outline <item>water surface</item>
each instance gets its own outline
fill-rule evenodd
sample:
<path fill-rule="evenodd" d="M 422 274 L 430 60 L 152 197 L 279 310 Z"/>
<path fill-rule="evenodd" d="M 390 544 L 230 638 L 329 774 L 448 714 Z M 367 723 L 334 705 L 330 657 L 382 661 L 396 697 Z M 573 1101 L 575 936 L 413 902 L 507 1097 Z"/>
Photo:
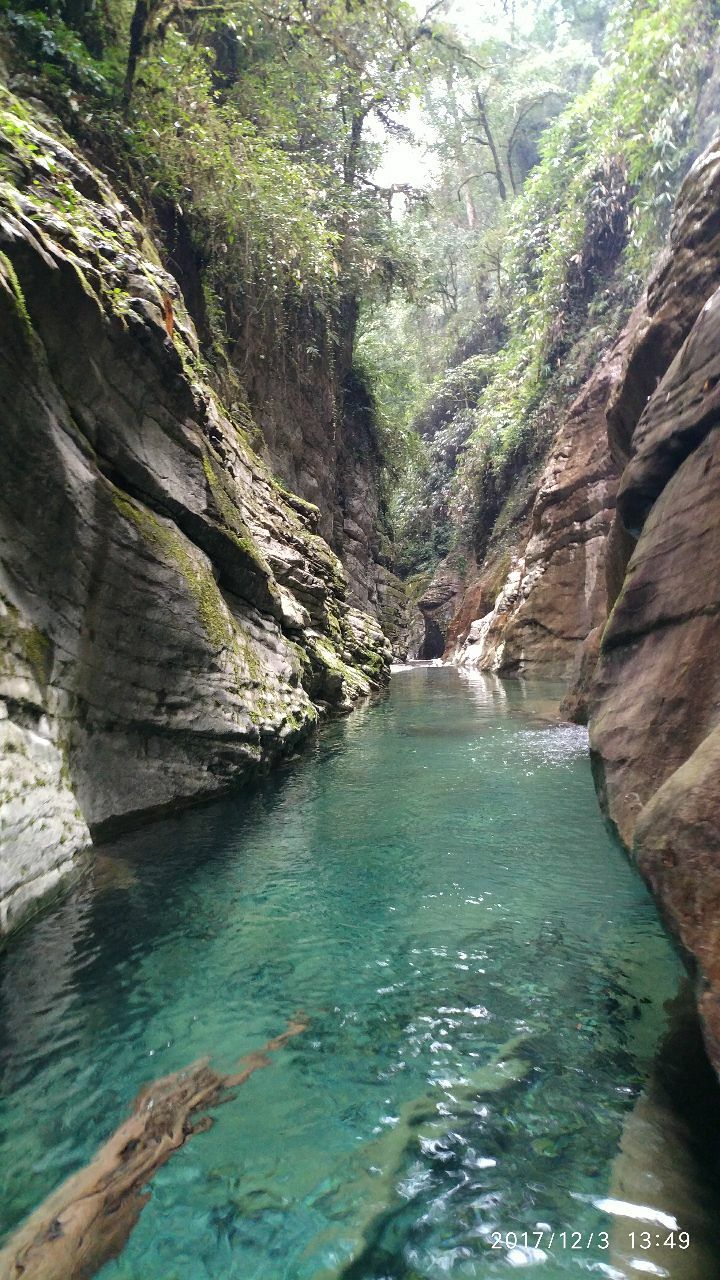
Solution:
<path fill-rule="evenodd" d="M 140 1085 L 208 1053 L 223 1070 L 282 1030 L 298 1008 L 310 1017 L 309 1030 L 278 1053 L 156 1177 L 152 1197 L 122 1257 L 103 1268 L 106 1280 L 316 1280 L 344 1275 L 360 1280 L 429 1280 L 484 1277 L 618 1275 L 600 1244 L 621 1131 L 645 1080 L 678 982 L 678 964 L 645 889 L 603 827 L 591 784 L 585 730 L 555 723 L 552 690 L 434 668 L 397 674 L 390 692 L 323 729 L 309 750 L 256 791 L 142 830 L 109 847 L 93 884 L 81 885 L 12 944 L 1 960 L 0 1228 L 6 1232 L 97 1148 L 122 1119 Z M 575 1250 L 524 1248 L 523 1231 L 581 1232 L 582 1246 Z M 521 1237 L 493 1249 L 496 1231 Z"/>

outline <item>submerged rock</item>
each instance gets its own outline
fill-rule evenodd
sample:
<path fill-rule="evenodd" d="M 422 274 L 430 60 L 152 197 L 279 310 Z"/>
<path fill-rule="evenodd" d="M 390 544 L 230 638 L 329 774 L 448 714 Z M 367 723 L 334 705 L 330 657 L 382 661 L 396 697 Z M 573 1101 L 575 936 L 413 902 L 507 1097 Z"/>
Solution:
<path fill-rule="evenodd" d="M 711 1280 L 720 1273 L 720 1229 L 716 1157 L 720 1111 L 717 1081 L 704 1052 L 691 993 L 683 986 L 679 995 L 669 1008 L 668 1028 L 642 1092 L 625 1121 L 605 1204 L 611 1220 L 609 1261 L 616 1274 L 632 1280 L 650 1259 L 656 1274 L 670 1276 L 674 1280 Z M 679 1248 L 680 1232 L 687 1232 L 689 1247 Z M 648 1232 L 653 1247 L 644 1249 L 647 1239 Z"/>

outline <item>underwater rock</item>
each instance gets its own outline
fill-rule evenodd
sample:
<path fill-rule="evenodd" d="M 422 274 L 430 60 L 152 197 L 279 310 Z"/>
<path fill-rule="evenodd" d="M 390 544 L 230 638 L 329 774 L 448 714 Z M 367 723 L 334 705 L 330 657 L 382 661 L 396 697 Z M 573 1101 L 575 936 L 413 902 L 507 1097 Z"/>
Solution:
<path fill-rule="evenodd" d="M 705 1055 L 689 983 L 671 1005 L 669 1029 L 660 1046 L 649 1079 L 623 1127 L 619 1153 L 614 1162 L 606 1207 L 611 1219 L 609 1260 L 615 1272 L 631 1280 L 648 1267 L 638 1267 L 638 1262 L 653 1265 L 652 1274 L 668 1275 L 674 1280 L 716 1280 L 720 1273 L 720 1230 L 716 1157 L 720 1111 L 717 1081 Z M 677 1243 L 680 1231 L 689 1233 L 690 1247 L 682 1250 Z M 642 1250 L 643 1233 L 650 1233 L 652 1248 Z M 630 1235 L 635 1233 L 635 1248 Z"/>
<path fill-rule="evenodd" d="M 483 1097 L 503 1092 L 522 1082 L 530 1072 L 531 1064 L 522 1054 L 522 1049 L 531 1037 L 529 1033 L 520 1033 L 501 1047 L 489 1062 L 477 1068 L 467 1079 L 452 1086 L 448 1094 L 436 1089 L 403 1105 L 395 1124 L 365 1146 L 358 1154 L 364 1166 L 352 1187 L 343 1190 L 357 1208 L 352 1224 L 353 1240 L 343 1242 L 343 1261 L 319 1274 L 316 1280 L 351 1280 L 364 1274 L 364 1265 L 374 1246 L 376 1236 L 394 1207 L 402 1202 L 396 1186 L 414 1151 L 446 1135 L 459 1114 L 472 1113 Z M 448 1101 L 452 1106 L 453 1116 L 447 1114 Z"/>

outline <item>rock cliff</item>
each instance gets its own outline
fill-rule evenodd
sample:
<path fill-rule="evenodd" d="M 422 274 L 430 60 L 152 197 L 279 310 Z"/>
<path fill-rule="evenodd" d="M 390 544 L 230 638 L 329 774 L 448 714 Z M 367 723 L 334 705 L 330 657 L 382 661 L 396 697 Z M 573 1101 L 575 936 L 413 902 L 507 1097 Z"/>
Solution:
<path fill-rule="evenodd" d="M 390 631 L 398 624 L 402 590 L 392 570 L 393 552 L 382 492 L 382 460 L 371 393 L 352 363 L 357 310 L 348 302 L 335 322 L 342 337 L 331 337 L 327 318 L 310 303 L 275 305 L 278 315 L 267 313 L 267 305 L 245 296 L 243 309 L 230 325 L 234 336 L 229 359 L 239 374 L 262 438 L 258 443 L 263 457 L 283 485 L 318 508 L 318 531 L 341 559 L 347 574 L 352 604 L 386 620 Z"/>
<path fill-rule="evenodd" d="M 623 467 L 608 565 L 610 612 L 590 690 L 590 731 L 595 772 L 603 806 L 658 900 L 667 923 L 697 967 L 700 983 L 699 1001 L 708 1046 L 716 1066 L 720 1067 L 720 594 L 718 583 L 720 541 L 720 150 L 716 141 L 693 166 L 680 194 L 668 248 L 648 287 L 646 301 L 631 328 L 621 374 L 607 412 L 613 454 Z"/>
<path fill-rule="evenodd" d="M 710 1057 L 720 1069 L 720 508 L 720 142 L 716 139 L 694 163 L 680 191 L 666 248 L 623 333 L 598 366 L 563 421 L 532 498 L 529 515 L 518 520 L 506 545 L 494 548 L 465 589 L 447 630 L 446 659 L 498 672 L 550 676 L 572 685 L 563 705 L 567 715 L 589 722 L 594 772 L 603 809 L 656 897 L 664 918 L 698 973 L 700 1010 Z"/>
<path fill-rule="evenodd" d="M 58 884 L 93 838 L 168 807 L 214 796 L 262 767 L 301 736 L 327 707 L 344 707 L 386 679 L 390 651 L 377 623 L 350 603 L 347 573 L 318 530 L 320 511 L 281 486 L 250 446 L 248 410 L 229 412 L 212 389 L 181 293 L 146 229 L 107 181 L 41 109 L 0 90 L 0 401 L 2 405 L 0 521 L 0 771 L 0 928 L 16 922 L 32 900 Z"/>
<path fill-rule="evenodd" d="M 563 422 L 538 485 L 526 536 L 520 525 L 504 565 L 491 557 L 469 588 L 450 628 L 446 657 L 499 672 L 553 676 L 574 684 L 564 708 L 577 719 L 589 717 L 594 770 L 603 808 L 649 885 L 670 928 L 699 972 L 701 1012 L 711 1058 L 720 1067 L 720 667 L 720 596 L 717 583 L 720 552 L 720 150 L 715 141 L 694 164 L 680 192 L 667 247 L 623 334 L 598 366 Z"/>
<path fill-rule="evenodd" d="M 564 418 L 534 493 L 528 518 L 520 520 L 513 532 L 511 549 L 498 556 L 490 556 L 471 586 L 449 631 L 447 657 L 459 664 L 507 674 L 528 674 L 571 682 L 579 672 L 584 641 L 606 617 L 605 549 L 614 509 L 618 474 L 608 446 L 605 408 L 621 364 L 625 339 L 621 338 L 599 365 Z"/>

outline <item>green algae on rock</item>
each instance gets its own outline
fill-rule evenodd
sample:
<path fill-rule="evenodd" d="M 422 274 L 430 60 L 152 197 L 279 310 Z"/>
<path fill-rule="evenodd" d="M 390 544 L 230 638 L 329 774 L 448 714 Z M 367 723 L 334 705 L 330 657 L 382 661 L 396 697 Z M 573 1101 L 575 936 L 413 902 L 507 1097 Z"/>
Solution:
<path fill-rule="evenodd" d="M 196 336 L 176 281 L 165 270 L 150 234 L 60 127 L 4 89 L 0 131 L 0 288 L 9 303 L 0 313 L 0 386 L 5 422 L 0 450 L 5 479 L 0 508 L 4 556 L 1 688 L 5 745 L 0 803 L 3 878 L 0 884 L 1 927 L 9 927 L 34 895 L 59 882 L 93 834 L 222 792 L 251 776 L 315 725 L 320 711 L 346 708 L 388 678 L 390 649 L 377 623 L 349 607 L 347 579 L 334 553 L 315 532 L 311 506 L 288 496 L 247 443 L 246 418 L 236 423 L 206 382 Z"/>

